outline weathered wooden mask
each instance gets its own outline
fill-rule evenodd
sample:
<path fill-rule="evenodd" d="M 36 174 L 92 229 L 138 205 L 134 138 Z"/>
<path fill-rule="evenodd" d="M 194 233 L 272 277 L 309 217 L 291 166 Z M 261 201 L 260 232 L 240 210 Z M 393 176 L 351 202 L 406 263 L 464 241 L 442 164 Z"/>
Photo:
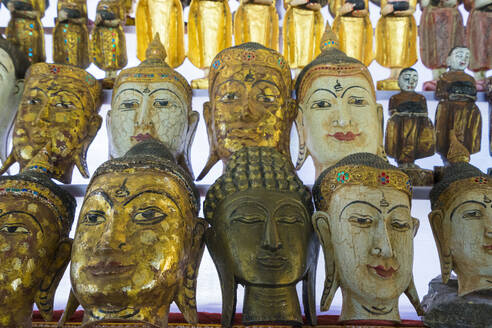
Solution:
<path fill-rule="evenodd" d="M 368 153 L 356 153 L 346 157 L 333 166 L 322 172 L 315 184 L 313 191 L 317 211 L 313 216 L 312 221 L 323 248 L 325 259 L 326 281 L 320 307 L 324 311 L 328 310 L 336 290 L 341 286 L 343 298 L 341 321 L 356 320 L 382 320 L 399 321 L 398 298 L 404 291 L 419 314 L 423 313 L 413 281 L 412 271 L 413 257 L 413 239 L 419 225 L 418 220 L 410 216 L 412 189 L 408 176 L 376 155 Z"/>
<path fill-rule="evenodd" d="M 451 271 L 456 272 L 458 279 L 458 292 L 460 296 L 479 290 L 492 290 L 492 179 L 470 164 L 465 162 L 459 162 L 453 164 L 445 169 L 442 180 L 433 187 L 430 194 L 432 209 L 429 218 L 438 250 L 441 264 L 442 278 L 443 282 L 447 283 L 450 277 Z"/>
<path fill-rule="evenodd" d="M 27 168 L 45 172 L 53 178 L 65 183 L 70 183 L 74 164 L 85 178 L 89 176 L 86 161 L 86 151 L 101 125 L 102 120 L 98 113 L 100 102 L 101 87 L 97 80 L 91 75 L 79 67 L 57 64 L 38 63 L 31 66 L 26 76 L 25 86 L 14 125 L 13 144 L 13 149 L 0 171 L 4 172 L 15 162 L 19 163 L 21 171 Z"/>
<path fill-rule="evenodd" d="M 7 156 L 9 136 L 23 88 L 24 78 L 25 73 L 28 68 L 30 63 L 25 55 L 19 48 L 0 36 L 0 114 L 2 118 L 0 121 L 0 159 L 4 162 Z"/>
<path fill-rule="evenodd" d="M 299 109 L 296 122 L 299 138 L 299 154 L 296 166 L 299 170 L 308 156 L 312 155 L 317 178 L 323 170 L 331 166 L 349 154 L 361 152 L 367 152 L 380 155 L 384 154 L 383 141 L 383 119 L 382 106 L 376 103 L 375 91 L 373 82 L 369 70 L 357 59 L 347 56 L 338 49 L 338 39 L 328 26 L 320 45 L 322 51 L 320 55 L 303 69 L 296 80 L 296 89 L 297 104 Z"/>
<path fill-rule="evenodd" d="M 31 327 L 32 307 L 35 302 L 45 320 L 51 320 L 53 309 L 53 304 L 55 291 L 70 259 L 72 240 L 68 238 L 73 220 L 76 205 L 73 197 L 55 184 L 44 174 L 32 171 L 27 171 L 17 175 L 0 177 L 0 261 L 1 265 L 0 270 L 0 327 Z"/>
<path fill-rule="evenodd" d="M 291 97 L 291 72 L 289 66 L 280 53 L 256 43 L 246 43 L 222 50 L 215 58 L 212 63 L 209 76 L 209 93 L 210 101 L 205 103 L 203 114 L 207 128 L 210 150 L 208 161 L 198 178 L 202 179 L 219 160 L 226 162 L 232 153 L 244 147 L 257 146 L 273 147 L 283 154 L 289 156 L 290 130 L 296 115 L 295 104 Z"/>
<path fill-rule="evenodd" d="M 84 310 L 83 327 L 90 327 L 98 322 L 119 320 L 144 322 L 156 327 L 167 327 L 169 304 L 175 301 L 189 323 L 197 323 L 195 296 L 196 279 L 204 245 L 202 237 L 206 227 L 205 221 L 197 218 L 199 207 L 199 197 L 191 178 L 175 161 L 172 155 L 162 143 L 150 139 L 135 146 L 123 157 L 107 161 L 97 169 L 88 187 L 79 217 L 71 260 L 71 271 L 72 293 L 62 322 L 69 318 L 80 302 Z"/>
<path fill-rule="evenodd" d="M 177 159 L 179 164 L 192 173 L 190 158 L 190 151 L 200 114 L 192 110 L 192 90 L 185 78 L 165 62 L 166 52 L 157 33 L 155 38 L 149 45 L 147 52 L 147 59 L 138 66 L 123 70 L 117 78 L 114 87 L 111 110 L 108 114 L 107 119 L 110 153 L 110 157 L 119 157 L 124 155 L 130 148 L 143 140 L 151 138 L 158 140 L 165 144 Z"/>
<path fill-rule="evenodd" d="M 267 147 L 249 147 L 238 151 L 232 155 L 227 164 L 225 172 L 210 188 L 205 199 L 204 208 L 205 217 L 211 226 L 206 233 L 206 244 L 219 273 L 222 290 L 222 326 L 231 327 L 235 309 L 237 284 L 245 285 L 245 297 L 243 305 L 243 324 L 247 325 L 268 323 L 296 325 L 302 324 L 301 312 L 295 286 L 298 281 L 303 280 L 304 292 L 304 308 L 309 323 L 316 324 L 315 298 L 315 273 L 319 246 L 309 219 L 313 209 L 311 194 L 296 175 L 289 160 L 273 148 Z"/>

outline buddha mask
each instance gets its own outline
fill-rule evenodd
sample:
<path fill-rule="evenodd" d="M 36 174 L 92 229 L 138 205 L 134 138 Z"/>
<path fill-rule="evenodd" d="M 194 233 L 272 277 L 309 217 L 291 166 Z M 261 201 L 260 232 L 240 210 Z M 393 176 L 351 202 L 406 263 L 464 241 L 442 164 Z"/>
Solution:
<path fill-rule="evenodd" d="M 442 180 L 433 187 L 430 194 L 432 209 L 429 218 L 438 250 L 441 264 L 442 278 L 444 284 L 448 282 L 452 269 L 458 276 L 458 295 L 462 296 L 478 290 L 492 290 L 492 179 L 470 164 L 462 162 L 452 164 L 444 170 Z"/>
<path fill-rule="evenodd" d="M 25 86 L 14 125 L 13 144 L 13 149 L 0 171 L 5 172 L 13 163 L 18 162 L 21 170 L 28 168 L 46 172 L 52 177 L 64 183 L 70 183 L 74 164 L 78 168 L 82 175 L 87 178 L 89 174 L 87 168 L 86 159 L 86 151 L 98 131 L 102 120 L 98 113 L 100 105 L 100 85 L 94 77 L 82 69 L 72 66 L 57 64 L 38 63 L 31 66 L 26 76 Z"/>
<path fill-rule="evenodd" d="M 410 217 L 411 195 L 411 186 L 407 175 L 378 156 L 367 153 L 358 153 L 347 156 L 334 166 L 322 172 L 317 180 L 313 189 L 317 211 L 313 216 L 312 221 L 322 245 L 325 257 L 326 273 L 325 288 L 321 302 L 321 310 L 328 310 L 336 290 L 341 286 L 343 297 L 342 312 L 339 321 L 360 320 L 386 320 L 399 322 L 398 297 L 405 292 L 420 315 L 423 314 L 413 281 L 412 271 L 413 257 L 413 239 L 419 225 L 418 220 Z"/>
<path fill-rule="evenodd" d="M 412 68 L 406 68 L 401 71 L 399 76 L 398 81 L 399 88 L 403 91 L 411 92 L 415 91 L 418 81 L 418 74 L 416 70 Z"/>
<path fill-rule="evenodd" d="M 375 91 L 372 79 L 367 67 L 354 58 L 349 57 L 337 49 L 339 43 L 331 30 L 326 30 L 321 42 L 322 53 L 301 71 L 296 81 L 296 93 L 299 110 L 296 121 L 299 138 L 299 154 L 296 166 L 299 170 L 308 156 L 312 156 L 315 168 L 316 177 L 325 169 L 333 165 L 339 160 L 352 153 L 367 152 L 380 155 L 384 154 L 383 143 L 383 121 L 382 106 L 376 103 Z"/>
<path fill-rule="evenodd" d="M 206 124 L 210 148 L 210 152 L 207 164 L 199 176 L 198 180 L 204 177 L 217 161 L 222 160 L 225 164 L 232 153 L 244 147 L 257 146 L 273 147 L 286 156 L 290 158 L 290 151 L 289 147 L 291 126 L 296 114 L 294 102 L 291 98 L 291 74 L 289 66 L 281 55 L 276 51 L 265 47 L 257 43 L 244 43 L 244 44 L 223 50 L 213 60 L 209 76 L 209 90 L 210 102 L 205 102 L 203 114 Z"/>
<path fill-rule="evenodd" d="M 225 172 L 210 188 L 205 199 L 204 208 L 205 217 L 211 226 L 206 233 L 206 244 L 219 273 L 222 290 L 222 326 L 231 327 L 235 309 L 237 284 L 245 285 L 245 296 L 242 316 L 244 325 L 273 323 L 277 324 L 300 325 L 302 320 L 295 284 L 303 279 L 304 293 L 303 297 L 305 313 L 310 324 L 316 324 L 315 298 L 315 273 L 319 246 L 309 220 L 312 210 L 312 202 L 310 193 L 295 174 L 292 166 L 287 158 L 272 148 L 264 147 L 249 147 L 234 153 L 227 164 Z"/>
<path fill-rule="evenodd" d="M 9 141 L 9 136 L 20 98 L 23 88 L 24 76 L 26 71 L 30 64 L 26 56 L 14 45 L 10 42 L 0 37 L 0 105 L 0 114 L 2 118 L 0 122 L 0 159 L 4 162 L 7 156 L 8 145 Z"/>
<path fill-rule="evenodd" d="M 69 318 L 80 302 L 84 310 L 83 327 L 93 326 L 99 322 L 119 320 L 144 322 L 157 327 L 166 327 L 170 303 L 174 301 L 182 311 L 187 322 L 197 323 L 195 296 L 196 278 L 203 249 L 202 235 L 205 230 L 205 222 L 197 218 L 199 207 L 199 197 L 191 178 L 183 169 L 176 164 L 172 154 L 159 141 L 147 140 L 135 146 L 123 157 L 108 161 L 97 169 L 90 183 L 80 212 L 71 259 L 71 270 L 72 296 L 67 307 L 68 311 L 61 322 Z"/>
<path fill-rule="evenodd" d="M 107 121 L 108 133 L 111 157 L 120 157 L 133 146 L 142 141 L 151 138 L 158 140 L 165 144 L 177 159 L 179 164 L 192 173 L 190 158 L 190 151 L 199 118 L 199 114 L 191 108 L 192 90 L 184 77 L 165 63 L 166 54 L 164 46 L 160 42 L 158 33 L 147 49 L 147 59 L 138 66 L 123 70 L 116 80 L 113 93 L 112 104 L 112 110 L 108 112 Z"/>
<path fill-rule="evenodd" d="M 36 172 L 28 171 L 17 175 L 0 177 L 0 261 L 1 265 L 0 270 L 0 327 L 31 327 L 32 306 L 35 302 L 45 320 L 51 320 L 53 309 L 53 303 L 55 291 L 69 261 L 72 241 L 68 236 L 73 220 L 76 203 L 72 196 L 57 186 L 46 175 Z"/>
<path fill-rule="evenodd" d="M 456 47 L 451 50 L 449 55 L 446 61 L 446 63 L 448 67 L 451 71 L 463 71 L 468 67 L 470 60 L 470 52 L 468 48 L 464 47 Z"/>

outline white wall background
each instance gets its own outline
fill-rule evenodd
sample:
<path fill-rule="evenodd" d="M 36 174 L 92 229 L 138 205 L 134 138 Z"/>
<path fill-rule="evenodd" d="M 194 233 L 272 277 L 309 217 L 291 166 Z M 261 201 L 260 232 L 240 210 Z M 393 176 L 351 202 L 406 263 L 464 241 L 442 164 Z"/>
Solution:
<path fill-rule="evenodd" d="M 430 202 L 426 200 L 413 200 L 412 215 L 420 220 L 420 229 L 415 239 L 414 277 L 418 292 L 421 298 L 426 294 L 429 281 L 440 273 L 439 261 L 431 230 L 428 222 L 427 215 L 430 211 Z M 198 274 L 197 303 L 198 311 L 215 312 L 221 312 L 221 296 L 219 280 L 213 262 L 206 251 Z M 192 164 L 196 176 L 205 165 L 208 155 L 208 145 L 205 126 L 202 115 L 202 106 L 207 97 L 193 97 L 193 108 L 200 113 L 200 120 L 192 149 Z M 480 153 L 473 155 L 470 162 L 484 171 L 492 165 L 492 161 L 489 155 L 489 119 L 488 104 L 484 102 L 477 103 L 481 111 L 483 120 L 482 149 Z M 88 151 L 88 164 L 90 172 L 94 172 L 97 167 L 108 159 L 107 138 L 105 120 L 102 127 Z M 67 301 L 70 288 L 68 270 L 62 280 L 55 299 L 55 309 L 63 309 Z M 127 33 L 128 67 L 136 66 L 139 62 L 136 56 L 136 36 L 132 33 Z M 181 73 L 190 81 L 202 76 L 202 72 L 194 66 L 186 59 L 184 64 L 177 69 Z M 403 295 L 400 299 L 400 308 L 402 319 L 419 319 L 407 298 Z M 310 158 L 299 172 L 300 178 L 307 184 L 312 184 L 314 180 L 314 170 Z M 369 68 L 375 81 L 388 77 L 390 71 L 373 61 Z M 52 0 L 50 6 L 47 10 L 42 22 L 45 27 L 53 27 L 56 14 L 56 2 Z M 431 71 L 424 67 L 420 61 L 413 66 L 418 70 L 420 79 L 417 90 L 422 90 L 422 83 L 432 78 Z M 317 274 L 317 303 L 319 303 L 324 282 L 324 264 L 321 256 Z M 431 169 L 435 165 L 442 165 L 440 157 L 436 155 L 416 162 L 422 167 Z M 215 166 L 201 183 L 206 184 L 212 184 L 222 171 L 221 163 Z M 339 314 L 342 302 L 341 293 L 338 291 L 331 308 L 327 314 Z M 0 9 L 0 27 L 6 27 L 11 16 L 8 11 L 3 5 Z M 294 162 L 297 155 L 297 135 L 294 128 L 291 135 L 291 151 Z M 46 45 L 47 61 L 52 62 L 52 35 L 45 35 Z M 370 4 L 372 26 L 375 27 L 379 16 L 379 7 Z M 94 20 L 97 0 L 87 0 L 89 18 Z M 75 168 L 72 184 L 87 184 L 89 180 L 83 179 Z M 428 101 L 429 116 L 433 121 L 437 105 L 437 101 Z M 92 64 L 88 69 L 96 78 L 102 78 L 105 74 Z M 239 287 L 238 296 L 237 313 L 242 311 L 243 289 Z M 100 115 L 105 119 L 110 106 L 106 104 L 101 107 Z M 325 6 L 322 11 L 323 16 L 332 24 L 333 20 Z M 236 9 L 238 5 L 237 0 L 230 0 L 231 11 Z M 388 101 L 379 101 L 384 107 L 386 122 Z M 465 24 L 469 14 L 460 6 Z M 415 17 L 419 23 L 421 12 L 418 8 Z M 174 304 L 170 311 L 180 312 Z M 83 198 L 77 198 L 79 208 Z M 187 20 L 188 7 L 185 11 L 185 20 Z M 300 283 L 297 290 L 301 296 Z M 70 234 L 74 234 L 75 227 Z M 14 168 L 13 173 L 18 169 Z"/>

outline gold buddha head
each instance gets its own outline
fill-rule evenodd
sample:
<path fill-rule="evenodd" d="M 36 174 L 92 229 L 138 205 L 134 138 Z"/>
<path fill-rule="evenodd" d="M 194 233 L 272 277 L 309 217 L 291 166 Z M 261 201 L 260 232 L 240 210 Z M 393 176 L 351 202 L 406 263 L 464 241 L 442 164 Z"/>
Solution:
<path fill-rule="evenodd" d="M 31 66 L 26 75 L 25 86 L 14 125 L 13 140 L 13 149 L 0 171 L 5 172 L 13 163 L 18 162 L 21 170 L 28 168 L 46 172 L 52 177 L 64 183 L 70 183 L 74 164 L 85 178 L 89 175 L 86 162 L 86 152 L 101 125 L 102 120 L 98 113 L 100 105 L 101 88 L 99 82 L 91 75 L 81 68 L 67 65 L 57 64 L 38 63 Z"/>
<path fill-rule="evenodd" d="M 384 154 L 383 141 L 383 119 L 382 106 L 376 103 L 375 91 L 373 82 L 369 70 L 357 59 L 347 56 L 338 49 L 338 39 L 328 26 L 321 41 L 321 54 L 303 69 L 297 78 L 295 87 L 297 103 L 299 109 L 296 121 L 299 138 L 299 154 L 296 166 L 298 170 L 310 154 L 314 162 L 316 178 L 325 169 L 331 166 L 349 154 L 361 152 L 367 152 L 380 155 Z"/>
<path fill-rule="evenodd" d="M 447 283 L 450 277 L 451 271 L 456 272 L 458 279 L 458 295 L 462 296 L 478 290 L 492 290 L 492 179 L 471 164 L 464 162 L 450 164 L 444 171 L 442 180 L 435 184 L 430 194 L 432 209 L 429 218 L 436 243 L 439 253 L 443 282 Z"/>
<path fill-rule="evenodd" d="M 414 92 L 417 86 L 418 80 L 418 73 L 414 68 L 408 67 L 409 68 L 404 68 L 400 73 L 398 79 L 398 84 L 399 88 L 403 91 L 412 92 Z"/>
<path fill-rule="evenodd" d="M 206 231 L 206 243 L 219 273 L 222 289 L 223 308 L 222 321 L 223 326 L 230 326 L 235 308 L 236 288 L 239 283 L 246 287 L 243 311 L 243 324 L 259 324 L 270 322 L 289 324 L 302 324 L 295 284 L 303 279 L 306 289 L 304 308 L 309 320 L 315 325 L 316 313 L 314 307 L 314 277 L 318 251 L 318 244 L 310 222 L 312 207 L 311 194 L 296 175 L 288 158 L 271 147 L 248 147 L 235 152 L 228 161 L 225 172 L 210 188 L 204 201 L 204 214 L 211 227 Z"/>
<path fill-rule="evenodd" d="M 82 326 L 87 327 L 102 321 L 120 320 L 144 322 L 157 327 L 167 327 L 169 306 L 174 300 L 190 324 L 197 322 L 195 298 L 196 279 L 204 244 L 202 240 L 206 222 L 197 218 L 200 199 L 190 176 L 176 163 L 172 154 L 163 144 L 155 140 L 146 140 L 131 148 L 123 157 L 107 161 L 97 169 L 89 184 L 79 217 L 71 259 L 71 278 L 73 295 L 85 310 Z M 74 308 L 69 302 L 67 309 Z"/>
<path fill-rule="evenodd" d="M 0 261 L 1 265 L 0 272 L 0 327 L 31 327 L 32 306 L 35 302 L 45 320 L 50 320 L 52 316 L 55 291 L 70 259 L 72 241 L 68 236 L 73 220 L 76 205 L 73 197 L 54 183 L 44 174 L 32 171 L 27 171 L 17 175 L 0 177 Z"/>
<path fill-rule="evenodd" d="M 151 138 L 158 140 L 165 144 L 177 159 L 179 164 L 192 173 L 190 158 L 190 151 L 200 114 L 192 110 L 192 90 L 184 77 L 165 63 L 166 52 L 157 33 L 155 38 L 149 45 L 147 52 L 147 59 L 138 66 L 123 70 L 118 76 L 115 82 L 112 101 L 112 109 L 108 112 L 107 121 L 108 133 L 111 157 L 120 157 L 133 146 L 142 141 Z"/>
<path fill-rule="evenodd" d="M 341 286 L 343 298 L 341 321 L 369 319 L 399 321 L 398 298 L 405 291 L 420 315 L 421 311 L 419 300 L 413 282 L 412 270 L 413 258 L 413 239 L 420 222 L 410 215 L 412 188 L 409 178 L 404 172 L 389 164 L 377 155 L 366 153 L 356 153 L 346 157 L 333 166 L 323 171 L 316 181 L 313 191 L 317 212 L 312 216 L 312 222 L 321 242 L 325 258 L 326 281 L 321 304 L 321 310 L 328 310 L 336 290 Z"/>
<path fill-rule="evenodd" d="M 291 127 L 296 114 L 295 104 L 291 97 L 291 86 L 292 82 L 290 69 L 288 64 L 279 52 L 256 43 L 251 42 L 228 48 L 220 52 L 214 59 L 210 68 L 209 81 L 209 93 L 210 101 L 205 103 L 203 113 L 207 128 L 210 150 L 208 161 L 205 167 L 199 176 L 198 180 L 204 177 L 215 163 L 220 160 L 226 162 L 230 155 L 243 147 L 256 146 L 274 147 L 282 154 L 290 156 L 289 144 Z"/>
<path fill-rule="evenodd" d="M 464 71 L 469 66 L 470 58 L 470 51 L 467 47 L 463 46 L 457 46 L 450 50 L 449 54 L 446 60 L 446 64 L 450 71 Z"/>
<path fill-rule="evenodd" d="M 22 93 L 25 73 L 28 68 L 30 63 L 26 56 L 17 46 L 0 36 L 0 115 L 2 119 L 0 123 L 0 158 L 2 162 L 6 160 L 7 154 L 9 133 L 16 113 L 19 100 Z"/>

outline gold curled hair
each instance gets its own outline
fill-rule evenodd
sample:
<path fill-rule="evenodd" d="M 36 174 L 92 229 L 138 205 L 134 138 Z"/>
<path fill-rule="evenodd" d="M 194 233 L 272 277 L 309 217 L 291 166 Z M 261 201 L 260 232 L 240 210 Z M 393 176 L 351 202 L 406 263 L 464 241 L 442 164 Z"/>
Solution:
<path fill-rule="evenodd" d="M 395 166 L 389 164 L 382 158 L 374 154 L 368 153 L 356 153 L 348 156 L 339 161 L 338 163 L 322 172 L 318 178 L 313 188 L 313 192 L 315 204 L 317 210 L 326 210 L 330 204 L 331 198 L 336 191 L 343 186 L 360 185 L 371 187 L 382 187 L 393 188 L 406 194 L 411 202 L 412 196 L 412 187 L 409 176 Z"/>
<path fill-rule="evenodd" d="M 92 103 L 90 108 L 85 108 L 83 109 L 98 112 L 101 101 L 101 85 L 97 79 L 85 70 L 76 66 L 61 64 L 36 63 L 31 66 L 26 74 L 26 79 L 25 90 L 38 84 L 40 80 L 45 80 L 50 81 L 56 78 L 60 80 L 67 79 L 66 84 L 83 92 L 88 92 L 90 100 Z"/>
<path fill-rule="evenodd" d="M 338 39 L 327 23 L 320 44 L 321 53 L 310 63 L 303 68 L 296 80 L 295 90 L 298 101 L 304 97 L 307 90 L 311 85 L 313 80 L 317 79 L 322 76 L 349 76 L 360 75 L 370 83 L 373 87 L 374 85 L 371 74 L 368 69 L 363 63 L 356 59 L 348 56 L 338 48 Z M 372 86 L 371 93 L 375 99 L 375 90 Z"/>
<path fill-rule="evenodd" d="M 275 50 L 265 47 L 259 43 L 251 42 L 227 48 L 221 51 L 213 60 L 211 64 L 209 76 L 209 92 L 211 95 L 216 78 L 225 67 L 232 65 L 240 65 L 247 64 L 257 66 L 265 66 L 273 69 L 279 72 L 285 87 L 288 91 L 290 96 L 292 85 L 292 78 L 289 65 L 281 54 Z"/>
<path fill-rule="evenodd" d="M 146 50 L 146 59 L 138 66 L 122 70 L 115 80 L 113 90 L 117 89 L 124 83 L 130 82 L 145 83 L 167 82 L 174 83 L 186 97 L 186 102 L 191 111 L 192 90 L 186 79 L 179 73 L 170 67 L 165 61 L 167 54 L 165 49 L 160 40 L 159 34 L 157 32 Z M 113 101 L 115 96 L 115 92 L 113 92 Z"/>

